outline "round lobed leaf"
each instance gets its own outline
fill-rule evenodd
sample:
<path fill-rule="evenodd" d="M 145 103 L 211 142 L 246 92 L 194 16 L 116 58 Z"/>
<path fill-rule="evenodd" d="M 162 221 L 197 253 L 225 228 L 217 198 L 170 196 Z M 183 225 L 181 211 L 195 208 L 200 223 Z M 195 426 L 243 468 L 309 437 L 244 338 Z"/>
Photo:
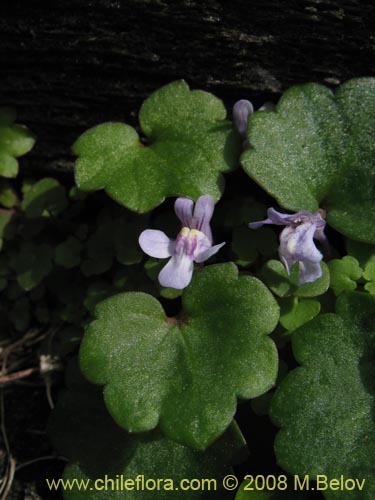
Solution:
<path fill-rule="evenodd" d="M 232 495 L 221 488 L 221 480 L 227 473 L 233 473 L 230 466 L 246 454 L 246 445 L 237 425 L 233 423 L 223 437 L 208 450 L 204 452 L 197 452 L 164 437 L 157 431 L 132 436 L 116 425 L 103 404 L 101 390 L 84 380 L 74 362 L 67 367 L 67 389 L 59 399 L 58 403 L 49 420 L 49 432 L 57 449 L 71 460 L 64 472 L 64 479 L 90 479 L 92 483 L 95 479 L 107 477 L 115 479 L 121 475 L 126 479 L 135 479 L 141 475 L 146 479 L 169 479 L 169 486 L 173 480 L 173 490 L 165 490 L 139 491 L 135 488 L 127 491 L 105 491 L 105 498 L 112 500 L 123 499 L 125 494 L 127 499 L 151 499 L 162 500 L 170 498 L 181 479 L 207 478 L 217 482 L 217 488 L 212 487 L 209 498 L 230 499 Z M 65 500 L 79 500 L 83 499 L 96 500 L 103 498 L 103 491 L 95 491 L 93 487 L 81 492 L 77 488 L 70 491 L 64 491 Z M 203 491 L 184 491 L 180 490 L 177 497 L 188 500 L 199 500 Z"/>
<path fill-rule="evenodd" d="M 149 145 L 144 146 L 135 130 L 127 124 L 108 122 L 93 128 L 84 133 L 73 145 L 73 151 L 78 157 L 75 170 L 76 182 L 80 189 L 89 191 L 103 189 L 117 202 L 135 211 L 146 212 L 161 204 L 167 196 L 188 196 L 195 200 L 201 195 L 210 194 L 218 201 L 222 193 L 224 186 L 223 172 L 227 172 L 236 167 L 239 150 L 239 141 L 229 121 L 225 120 L 226 113 L 223 103 L 211 94 L 197 90 L 191 91 L 185 81 L 176 81 L 156 91 L 144 102 L 139 115 L 140 125 L 148 140 Z"/>
<path fill-rule="evenodd" d="M 27 217 L 32 218 L 40 217 L 46 213 L 49 215 L 56 216 L 67 207 L 67 201 L 64 187 L 55 179 L 51 178 L 43 178 L 31 187 L 24 196 L 22 203 L 22 208 L 25 212 Z"/>
<path fill-rule="evenodd" d="M 159 424 L 168 437 L 197 449 L 204 449 L 227 428 L 236 410 L 236 397 L 251 398 L 261 395 L 272 387 L 276 380 L 278 359 L 274 342 L 266 336 L 275 328 L 279 316 L 277 304 L 272 295 L 260 281 L 250 276 L 239 276 L 235 264 L 226 263 L 197 270 L 190 286 L 182 295 L 183 308 L 179 318 L 167 318 L 160 304 L 154 297 L 141 293 L 125 293 L 110 298 L 99 304 L 96 311 L 97 320 L 90 325 L 84 337 L 80 352 L 81 369 L 87 378 L 97 384 L 105 385 L 104 394 L 107 407 L 117 423 L 132 432 L 151 430 Z"/>
<path fill-rule="evenodd" d="M 327 222 L 341 233 L 355 240 L 375 243 L 375 204 L 374 200 L 375 174 L 373 167 L 375 159 L 375 143 L 373 139 L 375 130 L 375 78 L 357 78 L 349 81 L 339 86 L 334 93 L 324 86 L 312 83 L 292 87 L 281 98 L 274 111 L 253 113 L 250 118 L 248 133 L 250 148 L 243 155 L 241 161 L 246 172 L 268 192 L 276 198 L 281 207 L 295 211 L 302 209 L 316 211 L 321 204 L 327 209 Z"/>
<path fill-rule="evenodd" d="M 331 313 L 319 316 L 296 331 L 291 338 L 296 359 L 302 366 L 289 373 L 277 390 L 271 405 L 271 415 L 276 425 L 282 428 L 276 437 L 275 448 L 278 463 L 289 472 L 303 476 L 307 473 L 312 479 L 318 475 L 328 476 L 328 480 L 344 477 L 357 479 L 359 483 L 353 491 L 327 489 L 324 493 L 327 499 L 352 500 L 372 500 L 375 496 L 375 426 L 373 409 L 375 400 L 375 366 L 373 361 L 375 356 L 375 297 L 360 292 L 347 292 L 338 298 L 336 308 L 337 314 Z"/>
<path fill-rule="evenodd" d="M 0 108 L 0 176 L 9 178 L 16 177 L 18 173 L 18 162 L 16 158 L 25 154 L 31 150 L 35 142 L 35 138 L 26 127 L 14 123 L 16 116 L 14 110 L 7 108 Z"/>

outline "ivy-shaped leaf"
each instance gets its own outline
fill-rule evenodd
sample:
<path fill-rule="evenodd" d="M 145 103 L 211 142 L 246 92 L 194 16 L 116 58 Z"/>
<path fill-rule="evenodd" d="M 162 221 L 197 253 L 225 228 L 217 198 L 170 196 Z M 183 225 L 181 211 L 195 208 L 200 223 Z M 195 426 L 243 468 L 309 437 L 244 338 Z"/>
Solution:
<path fill-rule="evenodd" d="M 81 261 L 81 254 L 83 247 L 82 243 L 76 238 L 72 236 L 70 236 L 63 242 L 56 246 L 55 250 L 54 259 L 57 264 L 67 269 L 70 269 L 78 266 Z"/>
<path fill-rule="evenodd" d="M 232 472 L 230 465 L 246 455 L 246 447 L 242 436 L 236 425 L 232 424 L 224 436 L 205 452 L 197 452 L 167 439 L 158 431 L 142 434 L 129 434 L 115 424 L 103 404 L 101 390 L 84 380 L 73 361 L 67 368 L 67 391 L 60 397 L 56 408 L 53 412 L 49 422 L 49 431 L 58 450 L 72 461 L 64 471 L 64 478 L 93 479 L 106 476 L 115 479 L 119 473 L 125 478 L 134 479 L 139 475 L 143 475 L 145 479 L 169 479 L 174 483 L 168 482 L 167 490 L 137 491 L 105 491 L 105 498 L 112 500 L 126 499 L 136 500 L 141 496 L 142 500 L 166 500 L 173 497 L 181 479 L 206 478 L 213 479 L 217 484 L 217 489 L 212 488 L 208 498 L 228 499 L 232 497 L 231 492 L 225 492 L 221 485 L 223 476 Z M 65 500 L 78 500 L 83 499 L 94 500 L 103 499 L 103 491 L 96 491 L 90 487 L 87 491 L 72 490 L 63 492 Z M 178 490 L 178 498 L 189 500 L 200 500 L 203 491 L 186 491 Z"/>
<path fill-rule="evenodd" d="M 326 87 L 313 83 L 296 86 L 288 90 L 277 104 L 275 112 L 256 112 L 250 117 L 248 133 L 250 148 L 242 156 L 242 164 L 247 173 L 267 191 L 274 196 L 282 207 L 295 211 L 302 209 L 315 211 L 322 205 L 327 211 L 327 221 L 338 231 L 355 240 L 375 243 L 375 172 L 373 168 L 375 160 L 375 78 L 361 78 L 351 80 L 339 86 L 334 93 Z"/>
<path fill-rule="evenodd" d="M 293 265 L 289 276 L 281 261 L 277 260 L 270 260 L 264 265 L 259 274 L 260 277 L 273 292 L 279 297 L 288 297 L 293 295 L 297 297 L 313 297 L 321 295 L 327 291 L 330 281 L 330 274 L 327 265 L 321 261 L 321 265 L 323 273 L 321 277 L 313 282 L 306 283 L 301 286 L 298 285 L 299 273 L 298 264 Z"/>
<path fill-rule="evenodd" d="M 25 154 L 31 150 L 35 142 L 35 138 L 26 127 L 14 123 L 16 119 L 16 115 L 13 109 L 6 108 L 0 108 L 0 176 L 11 178 L 16 177 L 18 173 L 18 163 L 17 158 Z"/>
<path fill-rule="evenodd" d="M 10 264 L 17 274 L 17 281 L 21 288 L 28 291 L 36 287 L 50 272 L 52 268 L 52 258 L 53 252 L 52 247 L 47 244 L 38 245 L 31 242 L 24 242 L 19 251 L 11 259 Z"/>
<path fill-rule="evenodd" d="M 22 207 L 25 212 L 27 217 L 32 218 L 40 217 L 44 215 L 50 215 L 55 216 L 62 212 L 67 206 L 67 201 L 65 189 L 56 179 L 50 178 L 44 178 L 34 184 L 31 187 L 24 196 L 22 203 Z"/>
<path fill-rule="evenodd" d="M 359 292 L 348 292 L 337 299 L 336 314 L 327 314 L 319 316 L 296 331 L 292 337 L 293 350 L 297 360 L 302 366 L 292 371 L 283 381 L 277 390 L 271 406 L 271 415 L 274 421 L 282 430 L 278 433 L 275 444 L 276 456 L 280 465 L 293 474 L 310 475 L 311 480 L 318 475 L 327 476 L 329 480 L 342 476 L 359 480 L 353 491 L 327 489 L 324 493 L 327 499 L 352 500 L 373 500 L 375 496 L 375 423 L 374 414 L 375 392 L 375 328 L 375 297 Z"/>
<path fill-rule="evenodd" d="M 3 240 L 5 239 L 10 228 L 13 215 L 12 211 L 0 209 L 0 251 L 3 245 Z"/>
<path fill-rule="evenodd" d="M 78 157 L 75 170 L 76 182 L 80 189 L 89 191 L 103 189 L 116 201 L 134 211 L 146 212 L 161 204 L 167 196 L 187 195 L 195 200 L 201 195 L 210 194 L 218 201 L 222 193 L 224 186 L 223 172 L 228 172 L 236 166 L 239 150 L 239 142 L 229 122 L 225 120 L 226 111 L 222 102 L 211 94 L 197 90 L 191 91 L 184 81 L 176 81 L 156 91 L 144 102 L 139 115 L 140 126 L 146 137 L 149 145 L 144 146 L 137 133 L 131 126 L 121 123 L 108 122 L 88 130 L 74 143 L 73 150 Z"/>
<path fill-rule="evenodd" d="M 357 282 L 362 276 L 362 270 L 359 265 L 357 260 L 354 257 L 346 256 L 341 259 L 333 259 L 328 263 L 331 279 L 331 283 L 330 285 L 336 296 L 337 296 L 346 291 L 356 290 Z"/>
<path fill-rule="evenodd" d="M 365 290 L 372 294 L 375 294 L 375 246 L 348 240 L 347 245 L 348 253 L 357 260 L 360 266 L 363 270 L 362 277 L 368 282 L 364 284 Z M 357 276 L 356 274 L 356 279 L 360 279 Z"/>
<path fill-rule="evenodd" d="M 355 258 L 358 262 L 361 268 L 364 269 L 367 264 L 371 262 L 375 261 L 375 246 L 373 245 L 363 243 L 351 240 L 347 240 L 346 243 L 347 253 L 351 256 Z"/>
<path fill-rule="evenodd" d="M 312 319 L 319 314 L 321 305 L 317 300 L 305 299 L 299 300 L 298 297 L 290 297 L 279 300 L 280 310 L 280 323 L 286 330 L 291 331 L 296 330 L 296 329 Z"/>
<path fill-rule="evenodd" d="M 367 282 L 364 286 L 365 290 L 374 295 L 375 293 L 375 262 L 371 262 L 366 265 L 366 266 L 363 273 L 363 277 Z"/>
<path fill-rule="evenodd" d="M 268 335 L 278 323 L 278 306 L 272 295 L 260 281 L 250 276 L 238 276 L 238 270 L 232 263 L 209 266 L 196 272 L 191 285 L 182 294 L 183 309 L 179 318 L 167 318 L 159 302 L 151 296 L 141 293 L 125 293 L 110 298 L 99 304 L 96 311 L 97 319 L 90 325 L 81 344 L 80 357 L 81 369 L 88 379 L 97 384 L 105 385 L 104 396 L 108 409 L 118 424 L 135 433 L 155 428 L 158 424 L 168 437 L 197 449 L 204 449 L 228 427 L 236 409 L 236 397 L 253 398 L 269 390 L 276 380 L 278 360 L 276 347 Z"/>
<path fill-rule="evenodd" d="M 0 203 L 3 207 L 10 208 L 14 207 L 19 201 L 16 191 L 10 181 L 9 181 L 5 179 L 0 179 Z"/>

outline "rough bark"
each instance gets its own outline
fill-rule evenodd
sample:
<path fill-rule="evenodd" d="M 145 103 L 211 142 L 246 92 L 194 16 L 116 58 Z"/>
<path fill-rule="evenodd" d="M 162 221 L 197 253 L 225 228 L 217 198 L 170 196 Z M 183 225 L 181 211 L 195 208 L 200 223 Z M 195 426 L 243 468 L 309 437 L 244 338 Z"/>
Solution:
<path fill-rule="evenodd" d="M 306 81 L 315 81 L 335 85 L 352 77 L 369 75 L 374 72 L 375 40 L 373 26 L 375 7 L 373 0 L 76 0 L 56 1 L 2 0 L 0 8 L 0 103 L 12 105 L 17 109 L 20 122 L 28 124 L 38 137 L 37 147 L 21 163 L 27 167 L 42 172 L 54 170 L 70 171 L 72 167 L 71 144 L 80 133 L 92 125 L 109 120 L 124 120 L 135 125 L 137 111 L 142 101 L 152 90 L 175 79 L 184 78 L 193 87 L 212 91 L 231 106 L 236 99 L 246 97 L 259 103 L 266 99 L 274 99 L 289 86 Z"/>

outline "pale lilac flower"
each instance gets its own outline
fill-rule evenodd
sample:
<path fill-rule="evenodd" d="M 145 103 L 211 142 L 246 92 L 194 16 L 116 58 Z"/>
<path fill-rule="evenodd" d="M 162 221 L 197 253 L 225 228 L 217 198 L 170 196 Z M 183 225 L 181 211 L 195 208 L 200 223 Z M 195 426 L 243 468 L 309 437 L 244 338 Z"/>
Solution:
<path fill-rule="evenodd" d="M 247 135 L 248 121 L 249 117 L 254 111 L 253 105 L 250 101 L 242 99 L 236 102 L 233 108 L 232 115 L 233 113 L 233 121 L 236 128 L 243 141 L 243 147 L 245 150 L 248 146 Z M 267 102 L 257 110 L 259 111 L 268 110 L 273 110 L 275 105 L 271 102 Z"/>
<path fill-rule="evenodd" d="M 194 208 L 194 202 L 187 198 L 178 198 L 175 203 L 175 212 L 182 224 L 182 228 L 176 239 L 172 240 L 161 231 L 157 230 L 144 230 L 139 237 L 139 243 L 143 251 L 151 257 L 162 258 L 172 257 L 163 268 L 158 275 L 159 282 L 162 286 L 178 289 L 182 289 L 188 286 L 191 280 L 194 267 L 194 261 L 201 264 L 217 252 L 225 243 L 212 246 L 212 235 L 210 227 L 210 221 L 212 217 L 214 208 L 214 199 L 209 195 L 199 197 Z"/>
<path fill-rule="evenodd" d="M 286 225 L 285 229 L 281 232 L 280 237 L 279 255 L 289 275 L 291 267 L 294 263 L 299 262 L 300 273 L 299 278 L 299 284 L 301 285 L 308 282 L 312 282 L 321 277 L 322 273 L 320 262 L 323 257 L 321 253 L 316 247 L 314 242 L 314 238 L 322 243 L 323 246 L 327 246 L 327 241 L 324 232 L 326 222 L 322 216 L 324 212 L 320 210 L 314 213 L 304 210 L 298 212 L 293 214 L 285 214 L 278 212 L 271 207 L 267 212 L 268 218 L 262 221 L 250 223 L 249 228 L 256 229 L 266 224 Z"/>

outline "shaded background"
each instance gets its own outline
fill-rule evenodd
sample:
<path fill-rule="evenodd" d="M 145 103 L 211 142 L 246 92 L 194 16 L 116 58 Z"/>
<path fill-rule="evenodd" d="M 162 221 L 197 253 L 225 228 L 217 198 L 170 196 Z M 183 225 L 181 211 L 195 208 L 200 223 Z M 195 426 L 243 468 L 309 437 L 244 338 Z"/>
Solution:
<path fill-rule="evenodd" d="M 37 134 L 38 142 L 33 151 L 22 160 L 23 168 L 40 171 L 72 171 L 70 147 L 79 134 L 89 127 L 107 120 L 124 120 L 135 126 L 137 111 L 144 98 L 153 90 L 175 79 L 185 78 L 192 87 L 211 91 L 223 99 L 229 108 L 239 98 L 248 98 L 258 104 L 268 99 L 274 99 L 293 84 L 309 81 L 324 83 L 333 86 L 352 77 L 374 74 L 375 46 L 375 3 L 371 0 L 140 0 L 65 0 L 52 2 L 29 0 L 1 0 L 0 5 L 0 102 L 16 107 L 20 122 L 26 124 Z"/>

